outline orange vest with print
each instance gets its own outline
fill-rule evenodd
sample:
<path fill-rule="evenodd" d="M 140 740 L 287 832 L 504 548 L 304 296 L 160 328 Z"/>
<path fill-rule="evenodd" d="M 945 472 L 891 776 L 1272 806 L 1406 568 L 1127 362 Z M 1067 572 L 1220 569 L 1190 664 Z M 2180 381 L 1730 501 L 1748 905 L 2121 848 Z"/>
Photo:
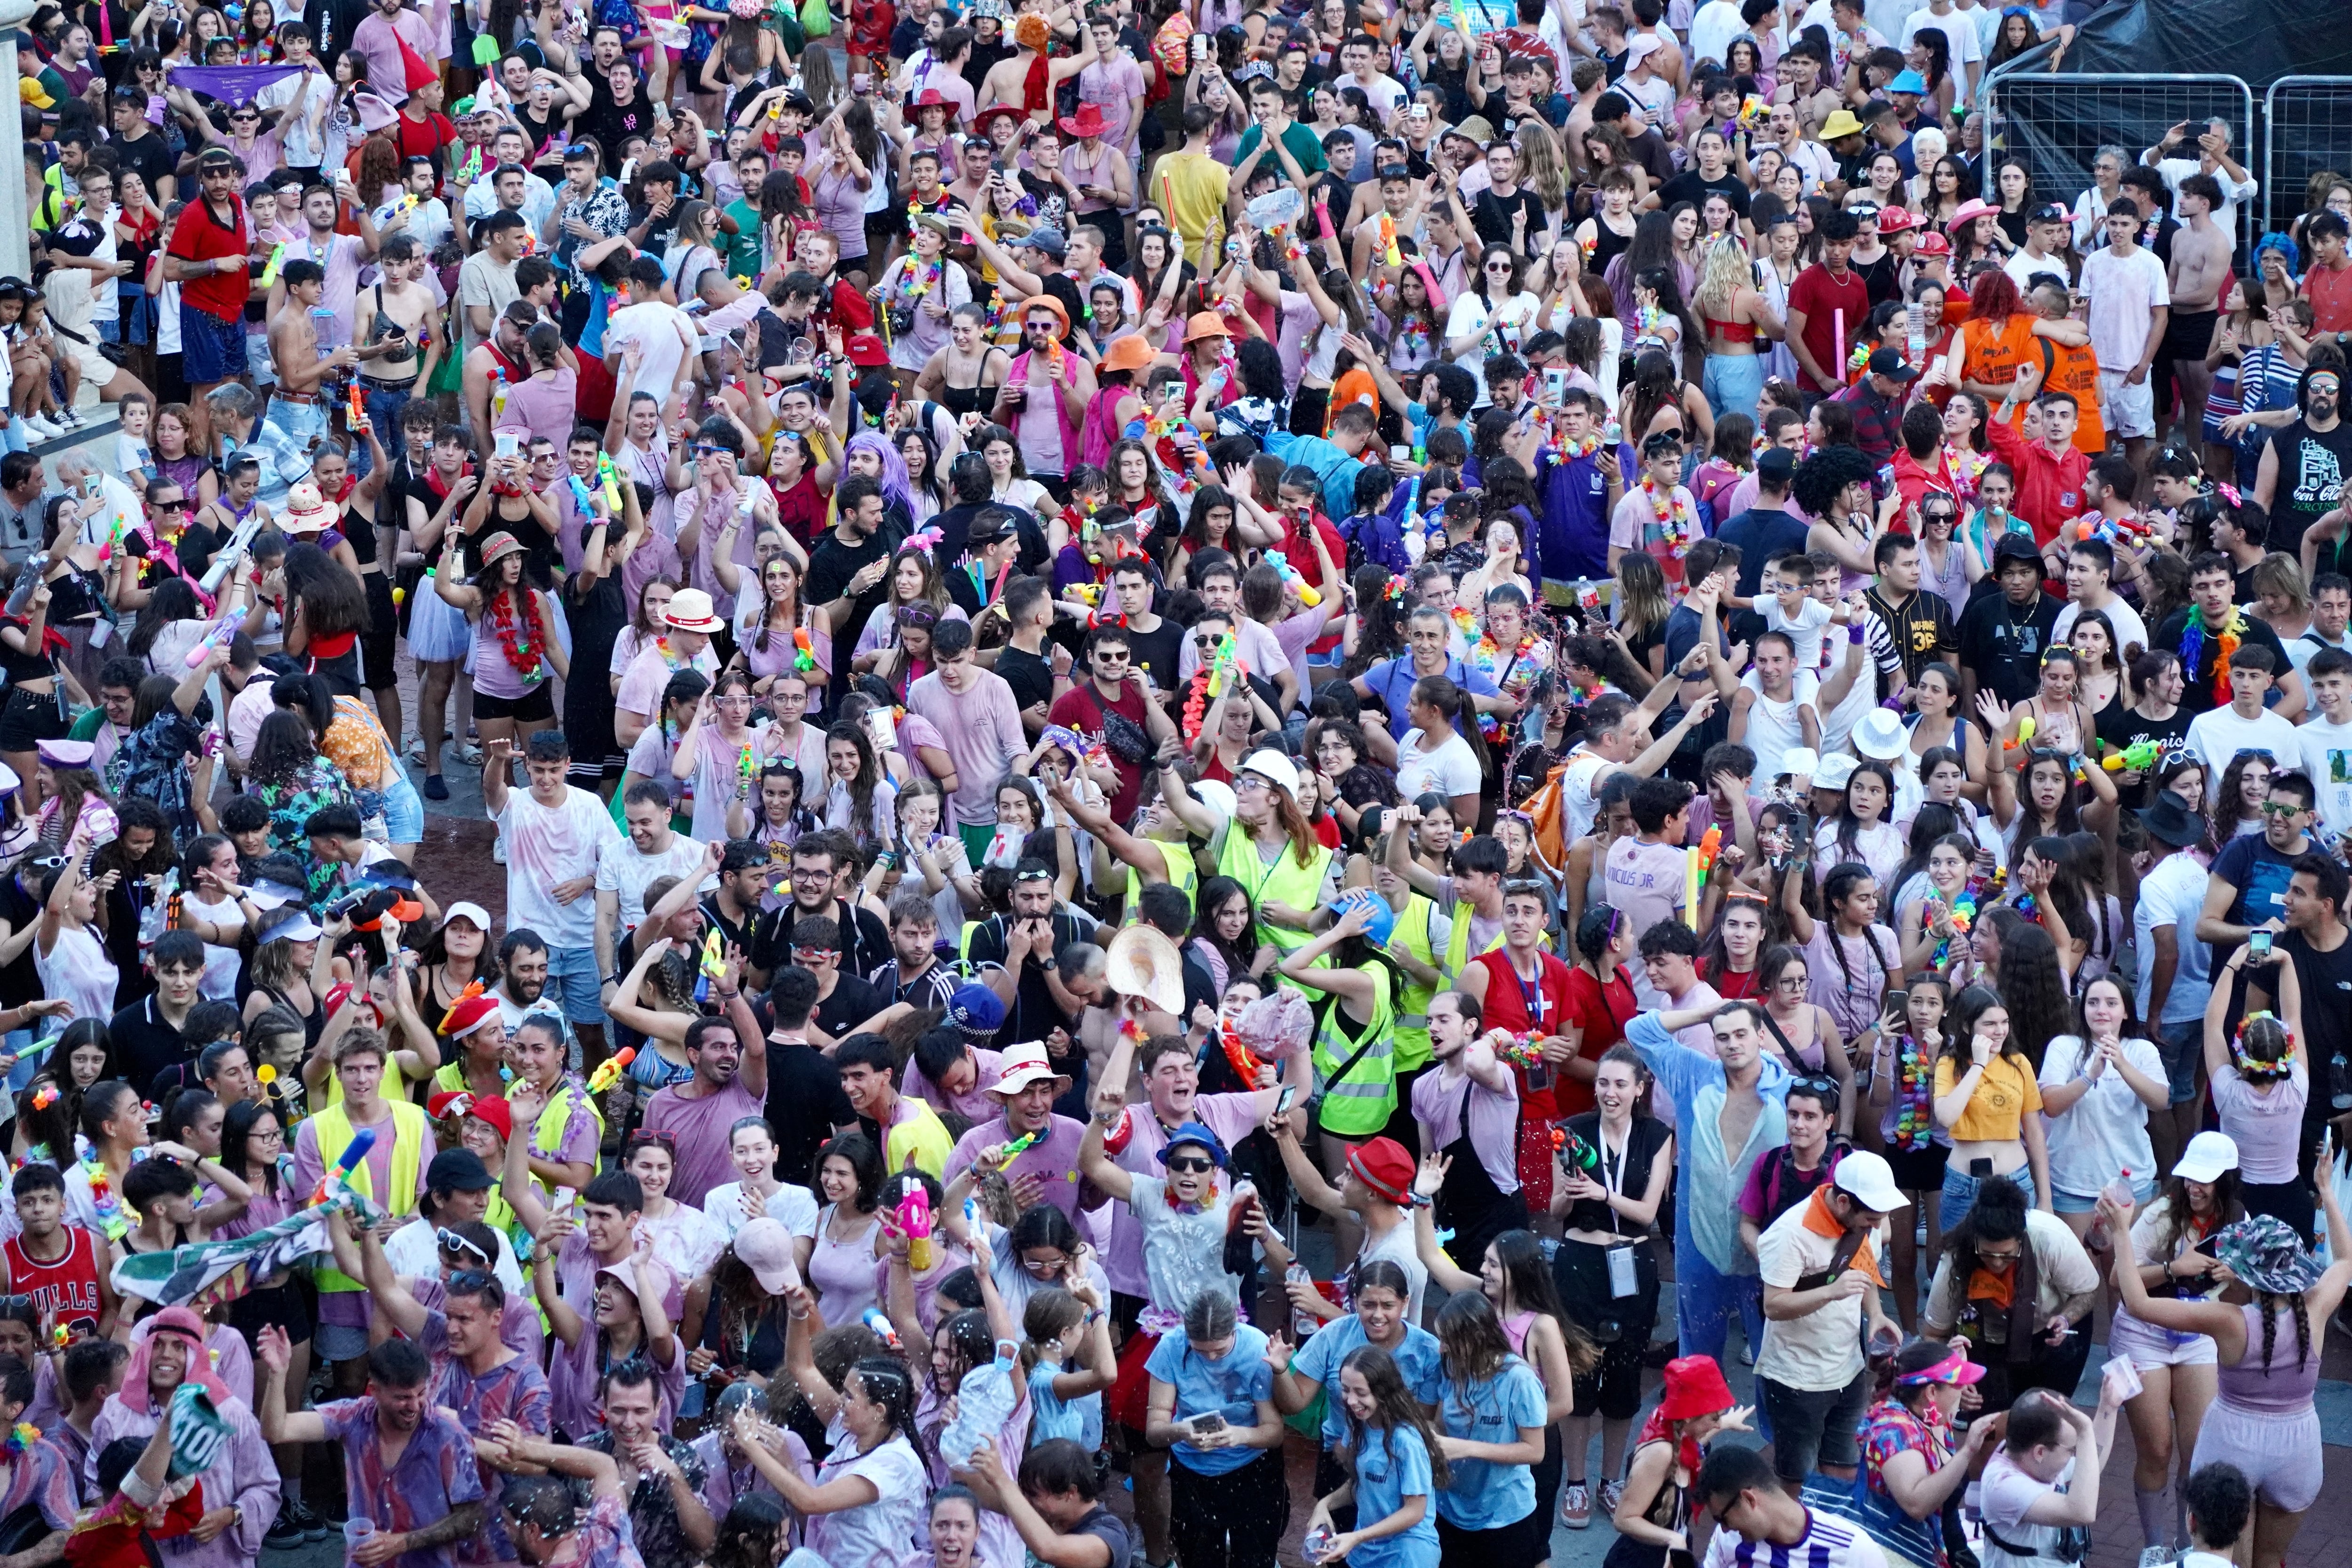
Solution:
<path fill-rule="evenodd" d="M 2076 449 L 2095 458 L 2105 454 L 2107 438 L 2101 413 L 2099 366 L 2094 351 L 2089 346 L 2066 346 L 2046 338 L 2037 341 L 2044 366 L 2043 389 L 2066 393 L 2075 400 L 2078 421 L 2072 443 Z M 2021 432 L 2022 408 L 2016 415 Z"/>
<path fill-rule="evenodd" d="M 1987 321 L 1969 321 L 1961 330 L 1966 348 L 1961 373 L 1964 380 L 2004 387 L 2012 383 L 2033 341 L 2032 330 L 2033 319 L 2027 311 L 2014 311 L 1996 328 Z"/>

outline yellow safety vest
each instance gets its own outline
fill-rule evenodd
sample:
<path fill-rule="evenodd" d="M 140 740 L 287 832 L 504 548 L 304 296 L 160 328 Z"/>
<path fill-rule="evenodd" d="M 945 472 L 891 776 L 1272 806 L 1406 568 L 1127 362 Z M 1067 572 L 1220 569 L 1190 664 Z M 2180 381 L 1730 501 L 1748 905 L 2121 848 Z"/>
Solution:
<path fill-rule="evenodd" d="M 898 1103 L 913 1108 L 914 1114 L 886 1131 L 885 1168 L 893 1172 L 905 1169 L 910 1155 L 919 1169 L 936 1179 L 943 1179 L 944 1165 L 953 1150 L 954 1141 L 942 1121 L 926 1102 L 901 1095 Z"/>
<path fill-rule="evenodd" d="M 1407 976 L 1393 1032 L 1396 1070 L 1401 1074 L 1423 1067 L 1433 1054 L 1427 1022 L 1427 1009 L 1438 988 L 1433 984 L 1425 985 Z M 1410 895 L 1407 907 L 1397 918 L 1391 939 L 1426 966 L 1438 967 L 1437 957 L 1430 942 L 1430 920 L 1434 911 L 1433 901 L 1415 891 Z"/>
<path fill-rule="evenodd" d="M 1364 1139 L 1381 1133 L 1397 1104 L 1391 981 L 1387 968 L 1375 964 L 1363 971 L 1376 979 L 1376 999 L 1372 1017 L 1359 1029 L 1347 1019 L 1343 1002 L 1335 997 L 1325 1013 L 1314 1044 L 1312 1059 L 1320 1102 L 1318 1121 L 1324 1130 L 1345 1139 Z M 1362 1054 L 1343 1078 L 1332 1082 L 1339 1068 L 1356 1058 L 1360 1047 Z"/>
<path fill-rule="evenodd" d="M 1330 865 L 1331 852 L 1318 843 L 1307 866 L 1300 866 L 1292 845 L 1286 839 L 1273 866 L 1265 864 L 1255 839 L 1239 823 L 1229 824 L 1217 859 L 1219 873 L 1238 881 L 1249 898 L 1254 910 L 1267 902 L 1281 902 L 1310 912 L 1321 903 Z M 1258 921 L 1259 934 L 1286 954 L 1308 942 L 1310 933 Z"/>
<path fill-rule="evenodd" d="M 1167 873 L 1166 880 L 1184 894 L 1189 910 L 1196 910 L 1200 878 L 1197 861 L 1188 843 L 1160 843 Z M 1137 906 L 1142 886 L 1139 872 L 1130 868 L 1120 924 L 1133 923 L 1138 920 Z"/>
<path fill-rule="evenodd" d="M 372 1192 L 372 1170 L 364 1158 L 354 1168 L 350 1178 L 352 1188 L 394 1215 L 409 1215 L 415 1213 L 420 1152 L 429 1124 L 425 1110 L 407 1100 L 389 1100 L 385 1101 L 392 1114 L 394 1142 L 389 1172 L 393 1193 L 381 1198 Z M 323 1170 L 331 1171 L 355 1135 L 345 1105 L 338 1104 L 320 1110 L 310 1119 L 315 1127 L 316 1146 Z M 364 1284 L 323 1263 L 316 1268 L 315 1282 L 320 1291 L 360 1291 Z"/>

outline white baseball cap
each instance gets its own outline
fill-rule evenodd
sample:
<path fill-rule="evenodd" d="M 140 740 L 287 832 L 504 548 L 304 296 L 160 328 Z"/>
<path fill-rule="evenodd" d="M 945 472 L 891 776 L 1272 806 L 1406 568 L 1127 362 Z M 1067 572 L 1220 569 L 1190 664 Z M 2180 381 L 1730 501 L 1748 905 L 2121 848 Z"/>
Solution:
<path fill-rule="evenodd" d="M 1840 1158 L 1832 1177 L 1833 1184 L 1872 1212 L 1885 1214 L 1907 1206 L 1908 1201 L 1894 1181 L 1890 1165 L 1883 1156 L 1865 1151 L 1853 1151 Z"/>
<path fill-rule="evenodd" d="M 2224 1173 L 2240 1168 L 2240 1152 L 2232 1137 L 2217 1131 L 2200 1131 L 2191 1139 L 2171 1172 L 2173 1176 L 2206 1184 L 2214 1183 Z"/>

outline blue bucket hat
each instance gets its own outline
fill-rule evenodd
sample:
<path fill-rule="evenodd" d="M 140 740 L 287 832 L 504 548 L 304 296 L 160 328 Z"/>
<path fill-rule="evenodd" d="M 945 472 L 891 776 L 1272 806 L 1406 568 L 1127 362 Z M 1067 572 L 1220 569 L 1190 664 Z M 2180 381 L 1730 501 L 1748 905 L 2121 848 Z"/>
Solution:
<path fill-rule="evenodd" d="M 1192 1144 L 1202 1147 L 1217 1168 L 1223 1169 L 1228 1167 L 1228 1153 L 1222 1142 L 1214 1132 L 1199 1121 L 1187 1121 L 1171 1131 L 1167 1142 L 1159 1152 L 1158 1158 L 1164 1170 L 1171 1152 L 1181 1145 Z"/>

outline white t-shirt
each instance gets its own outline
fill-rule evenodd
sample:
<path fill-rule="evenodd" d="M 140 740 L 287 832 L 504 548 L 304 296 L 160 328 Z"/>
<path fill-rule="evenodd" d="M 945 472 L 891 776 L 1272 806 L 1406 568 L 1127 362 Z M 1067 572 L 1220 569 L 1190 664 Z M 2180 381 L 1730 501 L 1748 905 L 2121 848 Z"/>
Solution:
<path fill-rule="evenodd" d="M 2352 832 L 2352 724 L 2338 725 L 2319 718 L 2294 729 L 2302 769 L 2317 791 L 2317 805 L 2323 826 L 2331 837 Z"/>
<path fill-rule="evenodd" d="M 765 1216 L 781 1222 L 793 1237 L 814 1237 L 820 1208 L 812 1192 L 806 1186 L 786 1182 L 765 1200 Z M 702 1207 L 705 1215 L 723 1227 L 730 1243 L 748 1219 L 744 1204 L 744 1184 L 739 1181 L 714 1187 L 706 1194 Z"/>
<path fill-rule="evenodd" d="M 1478 794 L 1484 778 L 1475 753 L 1459 733 L 1452 733 L 1434 752 L 1424 752 L 1421 746 L 1422 731 L 1415 729 L 1408 731 L 1399 747 L 1399 763 L 1396 773 L 1400 798 L 1410 800 L 1430 791 L 1446 796 Z"/>
<path fill-rule="evenodd" d="M 1809 595 L 1801 601 L 1800 611 L 1793 618 L 1785 615 L 1777 597 L 1759 596 L 1758 609 L 1768 629 L 1787 635 L 1795 645 L 1794 667 L 1801 671 L 1817 671 L 1822 668 L 1822 655 L 1824 629 L 1832 622 L 1832 607 Z"/>
<path fill-rule="evenodd" d="M 603 801 L 589 792 L 567 785 L 562 804 L 551 809 L 540 804 L 528 789 L 509 789 L 504 811 L 495 816 L 508 850 L 508 930 L 529 927 L 551 948 L 590 948 L 593 943 L 594 900 L 586 894 L 565 904 L 556 902 L 552 889 L 562 882 L 596 876 L 599 859 L 609 845 L 625 842 Z"/>
<path fill-rule="evenodd" d="M 2152 324 L 2152 309 L 2169 306 L 2168 286 L 2164 267 L 2147 248 L 2136 245 L 2130 257 L 2120 257 L 2106 246 L 2086 256 L 2082 265 L 2081 288 L 2088 300 L 2086 318 L 2092 346 L 2102 369 L 2122 373 L 2134 367 L 2146 349 Z"/>
<path fill-rule="evenodd" d="M 2320 635 L 2315 626 L 2295 637 L 2284 643 L 2291 664 L 2298 674 L 2306 674 L 2310 661 L 2322 647 L 2352 653 L 2352 635 L 2337 641 L 2330 641 Z"/>
<path fill-rule="evenodd" d="M 1724 56 L 1729 40 L 1747 30 L 1740 5 L 1731 0 L 1709 0 L 1694 15 L 1689 34 L 1689 52 L 1693 61 L 1710 61 L 1719 66 L 1725 64 Z"/>
<path fill-rule="evenodd" d="M 1940 17 L 1923 7 L 1906 19 L 1898 30 L 1898 47 L 1906 52 L 1918 33 L 1930 27 L 1946 33 L 1949 45 L 1949 59 L 1955 74 L 1965 80 L 1965 65 L 1981 62 L 1985 57 L 1972 14 L 1955 10 Z"/>
<path fill-rule="evenodd" d="M 656 300 L 628 306 L 614 312 L 606 324 L 604 342 L 607 358 L 616 355 L 623 344 L 634 340 L 643 346 L 643 358 L 632 384 L 667 399 L 680 366 L 698 341 L 692 321 L 680 309 Z"/>
<path fill-rule="evenodd" d="M 2106 617 L 2114 632 L 2116 645 L 2113 654 L 2119 664 L 2123 662 L 2124 650 L 2136 645 L 2145 649 L 2150 642 L 2144 620 L 2129 604 L 2118 596 L 2097 612 Z M 2075 601 L 2070 600 L 2060 608 L 2052 631 L 2052 646 L 2058 646 L 2065 642 L 2083 608 Z"/>
<path fill-rule="evenodd" d="M 1845 1388 L 1864 1368 L 1861 1329 L 1865 1310 L 1861 1298 L 1832 1302 L 1795 1319 L 1767 1320 L 1765 1338 L 1757 1358 L 1757 1373 L 1789 1388 L 1816 1392 Z M 1810 1201 L 1783 1212 L 1759 1237 L 1759 1276 L 1766 1288 L 1793 1289 L 1802 1277 L 1828 1269 L 1842 1238 L 1820 1235 L 1806 1225 Z"/>
<path fill-rule="evenodd" d="M 2002 268 L 2017 286 L 2021 295 L 2027 294 L 2031 279 L 2037 274 L 2049 274 L 2063 278 L 2071 286 L 2074 279 L 2074 272 L 2063 253 L 2055 253 L 2038 258 L 2030 257 L 2021 246 L 2003 265 Z"/>
<path fill-rule="evenodd" d="M 1798 1542 L 1784 1548 L 1777 1544 L 1760 1552 L 1734 1530 L 1720 1528 L 1713 1531 L 1702 1568 L 1748 1568 L 1757 1557 L 1775 1563 L 1802 1563 L 1807 1568 L 1886 1568 L 1886 1558 L 1878 1544 L 1854 1524 L 1822 1511 L 1808 1510 L 1806 1531 Z"/>
<path fill-rule="evenodd" d="M 1789 750 L 1804 746 L 1801 711 L 1813 707 L 1818 696 L 1819 680 L 1809 669 L 1799 669 L 1792 674 L 1790 696 L 1777 702 L 1766 695 L 1753 668 L 1741 677 L 1741 685 L 1758 695 L 1748 711 L 1743 742 L 1757 757 L 1755 777 L 1759 783 L 1770 781 L 1782 772 L 1781 760 Z"/>
<path fill-rule="evenodd" d="M 2055 1492 L 2062 1494 L 2068 1490 L 2076 1466 L 2071 1460 L 2056 1483 L 2041 1482 L 2017 1467 L 2004 1447 L 1997 1447 L 1982 1471 L 1979 1500 L 1986 1529 L 2034 1558 L 2055 1557 L 2059 1540 L 2067 1531 L 2065 1527 L 2024 1523 L 2024 1515 L 2038 1502 Z M 1988 1542 L 1985 1558 L 1990 1563 L 2008 1560 L 2011 1555 Z"/>
<path fill-rule="evenodd" d="M 2063 1115 L 2044 1114 L 2050 1177 L 2053 1188 L 2077 1197 L 2091 1198 L 2122 1172 L 2135 1182 L 2148 1180 L 2155 1174 L 2155 1158 L 2147 1128 L 2148 1109 L 2121 1075 L 2110 1068 L 2101 1071 L 2084 1095 Z M 2038 1082 L 2045 1088 L 2070 1083 L 2085 1073 L 2090 1057 L 2080 1036 L 2056 1036 L 2047 1047 Z M 2156 1047 L 2144 1038 L 2126 1038 L 2121 1043 L 2125 1058 L 2135 1070 L 2162 1084 L 2168 1075 Z"/>
<path fill-rule="evenodd" d="M 1474 406 L 1484 408 L 1490 401 L 1483 378 L 1483 362 L 1488 354 L 1503 351 L 1517 353 L 1540 311 L 1537 296 L 1524 290 L 1497 301 L 1492 308 L 1475 290 L 1465 290 L 1451 305 L 1444 331 L 1448 341 L 1483 331 L 1485 335 L 1454 362 L 1469 373 L 1478 386 Z"/>
<path fill-rule="evenodd" d="M 2147 1016 L 2155 957 L 2154 932 L 2160 927 L 2174 926 L 2179 964 L 2158 1025 L 2174 1025 L 2201 1018 L 2210 994 L 2207 945 L 2193 936 L 2202 908 L 2210 872 L 2189 853 L 2176 851 L 2168 853 L 2140 883 L 2135 914 L 2135 929 L 2139 962 L 2139 978 L 2135 1010 L 2143 1019 Z"/>
<path fill-rule="evenodd" d="M 2218 800 L 2221 779 L 2229 763 L 2242 750 L 2266 751 L 2276 759 L 2298 758 L 2301 743 L 2294 725 L 2267 709 L 2250 721 L 2240 717 L 2232 707 L 2225 706 L 2199 714 L 2191 721 L 2185 741 L 2189 753 L 2208 764 L 2208 809 Z"/>
<path fill-rule="evenodd" d="M 596 889 L 617 894 L 619 931 L 627 931 L 643 922 L 645 912 L 644 890 L 654 881 L 667 876 L 687 877 L 698 873 L 705 858 L 703 844 L 684 833 L 672 832 L 669 848 L 656 855 L 646 855 L 625 836 L 606 846 L 600 855 L 596 870 Z"/>

